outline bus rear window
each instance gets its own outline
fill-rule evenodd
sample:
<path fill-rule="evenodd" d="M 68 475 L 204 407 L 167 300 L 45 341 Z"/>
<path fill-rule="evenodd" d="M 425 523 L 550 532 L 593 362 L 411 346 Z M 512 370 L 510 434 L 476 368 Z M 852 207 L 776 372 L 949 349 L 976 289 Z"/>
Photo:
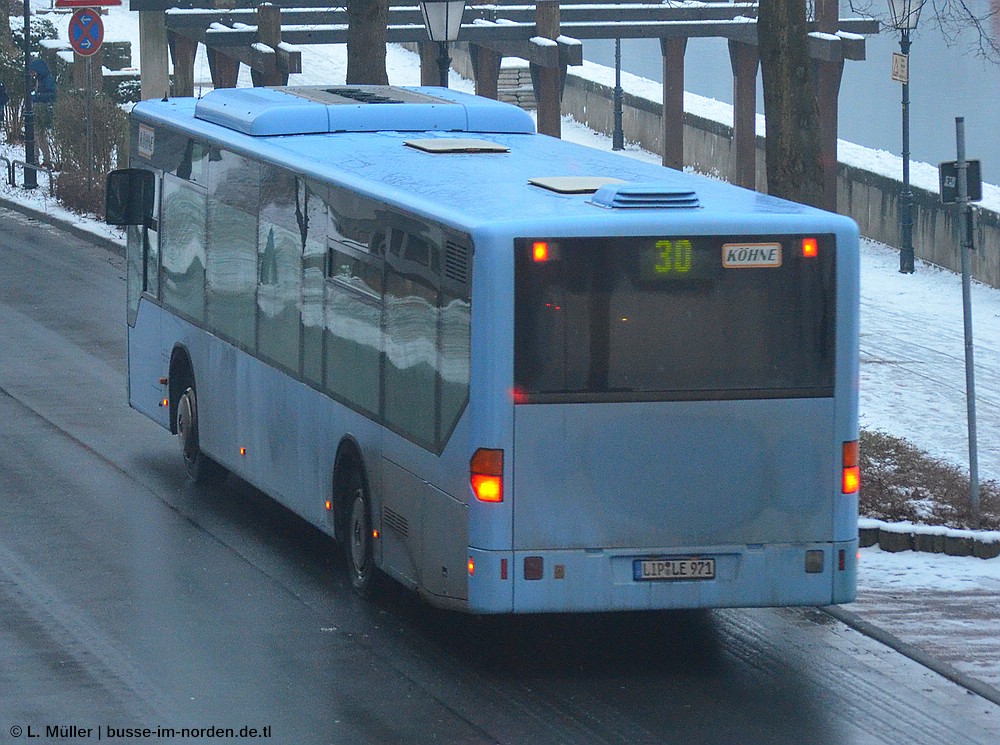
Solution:
<path fill-rule="evenodd" d="M 520 239 L 516 242 L 515 337 L 515 385 L 521 402 L 560 402 L 822 397 L 833 396 L 835 325 L 835 241 L 833 235 L 797 236 L 630 237 L 626 238 Z"/>

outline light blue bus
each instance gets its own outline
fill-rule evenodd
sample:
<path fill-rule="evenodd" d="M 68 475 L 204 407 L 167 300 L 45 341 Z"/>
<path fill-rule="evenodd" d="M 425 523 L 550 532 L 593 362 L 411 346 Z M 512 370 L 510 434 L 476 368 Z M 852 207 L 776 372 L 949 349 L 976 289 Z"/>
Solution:
<path fill-rule="evenodd" d="M 351 582 L 364 595 L 389 576 L 437 606 L 485 614 L 834 604 L 851 601 L 856 591 L 859 272 L 857 227 L 849 219 L 718 182 L 536 134 L 530 116 L 516 107 L 441 88 L 313 86 L 216 90 L 202 97 L 138 103 L 131 115 L 131 167 L 109 177 L 108 221 L 131 226 L 128 233 L 128 380 L 130 405 L 179 436 L 187 471 L 198 480 L 233 472 L 337 539 L 345 550 Z"/>

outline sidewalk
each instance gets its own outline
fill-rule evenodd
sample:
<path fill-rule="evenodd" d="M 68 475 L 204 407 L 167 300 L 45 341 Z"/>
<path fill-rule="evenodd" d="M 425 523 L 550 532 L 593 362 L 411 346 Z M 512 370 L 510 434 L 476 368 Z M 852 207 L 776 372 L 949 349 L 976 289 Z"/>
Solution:
<path fill-rule="evenodd" d="M 993 687 L 996 699 L 1000 700 L 1000 559 L 983 559 L 914 552 L 888 553 L 875 547 L 861 550 L 858 600 L 842 608 L 963 673 Z"/>

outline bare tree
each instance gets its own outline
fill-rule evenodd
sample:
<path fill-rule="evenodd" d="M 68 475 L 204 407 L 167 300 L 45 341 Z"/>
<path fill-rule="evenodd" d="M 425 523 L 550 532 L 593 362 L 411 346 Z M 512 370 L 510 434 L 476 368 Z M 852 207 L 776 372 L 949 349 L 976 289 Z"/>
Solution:
<path fill-rule="evenodd" d="M 946 43 L 951 47 L 965 42 L 969 51 L 975 55 L 993 63 L 1000 63 L 1000 43 L 997 38 L 1000 33 L 1000 1 L 990 0 L 987 8 L 974 9 L 967 0 L 923 0 L 920 16 L 922 28 L 929 24 L 939 26 Z M 881 21 L 886 28 L 891 28 L 891 19 L 886 0 L 851 0 L 850 7 L 854 13 Z"/>
<path fill-rule="evenodd" d="M 806 3 L 802 0 L 760 0 L 757 28 L 766 120 L 766 156 L 768 192 L 791 200 L 813 205 L 822 204 L 823 186 L 819 114 L 807 41 Z"/>
<path fill-rule="evenodd" d="M 386 48 L 389 0 L 349 0 L 347 7 L 348 23 L 347 66 L 346 83 L 351 84 L 368 84 L 385 85 L 389 83 L 386 68 Z"/>
<path fill-rule="evenodd" d="M 10 20 L 11 4 L 10 0 L 0 0 L 0 55 L 15 56 L 16 52 L 10 28 Z"/>

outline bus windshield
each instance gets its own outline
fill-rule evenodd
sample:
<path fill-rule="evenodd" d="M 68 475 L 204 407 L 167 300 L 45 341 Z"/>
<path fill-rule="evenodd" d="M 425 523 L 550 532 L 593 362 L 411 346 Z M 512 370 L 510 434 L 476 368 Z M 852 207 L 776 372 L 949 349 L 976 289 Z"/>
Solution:
<path fill-rule="evenodd" d="M 522 403 L 817 397 L 833 396 L 835 327 L 835 240 L 833 236 L 730 236 L 518 239 L 515 244 L 515 400 Z"/>

